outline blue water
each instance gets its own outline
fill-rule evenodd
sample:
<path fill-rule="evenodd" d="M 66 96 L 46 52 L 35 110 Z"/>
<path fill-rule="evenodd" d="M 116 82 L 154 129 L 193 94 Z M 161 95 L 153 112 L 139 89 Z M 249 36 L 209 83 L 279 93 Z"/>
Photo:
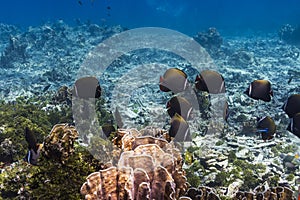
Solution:
<path fill-rule="evenodd" d="M 130 28 L 150 26 L 155 26 L 168 28 L 180 31 L 186 34 L 193 35 L 202 30 L 212 26 L 226 33 L 242 33 L 250 30 L 255 31 L 266 31 L 268 32 L 278 30 L 282 24 L 288 23 L 294 25 L 300 24 L 300 0 L 251 0 L 246 1 L 240 0 L 2 0 L 0 8 L 0 22 L 17 25 L 21 27 L 33 26 L 37 26 L 45 22 L 62 19 L 69 24 L 74 24 L 76 19 L 80 19 L 83 22 L 89 21 L 100 24 L 104 23 L 110 25 L 121 25 Z"/>

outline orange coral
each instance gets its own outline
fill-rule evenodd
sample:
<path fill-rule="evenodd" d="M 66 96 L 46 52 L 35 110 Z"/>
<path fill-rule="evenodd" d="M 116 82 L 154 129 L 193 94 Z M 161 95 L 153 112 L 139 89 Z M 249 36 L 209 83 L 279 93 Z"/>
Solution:
<path fill-rule="evenodd" d="M 139 131 L 135 129 L 123 130 L 118 130 L 117 135 L 113 142 L 116 146 L 121 147 L 122 152 L 117 165 L 94 173 L 87 177 L 87 182 L 82 185 L 81 192 L 86 198 L 91 200 L 94 199 L 120 199 L 124 200 L 129 199 L 133 200 L 160 199 L 177 199 L 184 194 L 187 189 L 187 184 L 184 171 L 182 168 L 182 159 L 179 151 L 175 146 L 173 142 L 169 143 L 164 137 L 158 138 L 158 136 L 163 136 L 164 131 L 157 129 L 150 128 Z"/>

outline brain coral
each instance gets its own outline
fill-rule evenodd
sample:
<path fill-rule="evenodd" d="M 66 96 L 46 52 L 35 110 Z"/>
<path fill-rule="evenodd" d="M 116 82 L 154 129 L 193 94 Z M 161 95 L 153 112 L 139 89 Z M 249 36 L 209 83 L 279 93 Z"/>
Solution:
<path fill-rule="evenodd" d="M 147 128 L 140 131 L 134 129 L 118 130 L 114 142 L 116 146 L 120 147 L 121 151 L 118 161 L 117 166 L 111 166 L 107 168 L 91 174 L 87 177 L 87 181 L 81 186 L 81 192 L 85 197 L 85 199 L 99 199 L 103 200 L 112 199 L 132 200 L 161 199 L 177 199 L 185 193 L 188 187 L 185 176 L 185 172 L 182 168 L 182 158 L 179 151 L 175 146 L 173 142 L 169 142 L 164 138 L 165 132 L 159 129 L 151 128 Z"/>
<path fill-rule="evenodd" d="M 74 143 L 75 141 L 78 137 L 78 133 L 75 128 L 74 126 L 71 126 L 67 124 L 56 124 L 52 129 L 50 135 L 47 136 L 44 141 L 43 150 L 43 154 L 48 158 L 54 159 L 64 163 L 74 151 Z"/>

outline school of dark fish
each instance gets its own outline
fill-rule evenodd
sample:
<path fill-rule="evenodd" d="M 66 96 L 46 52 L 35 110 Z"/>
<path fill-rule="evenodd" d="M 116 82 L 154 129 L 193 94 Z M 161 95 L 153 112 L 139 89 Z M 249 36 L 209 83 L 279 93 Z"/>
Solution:
<path fill-rule="evenodd" d="M 193 87 L 194 90 L 198 92 L 204 92 L 210 94 L 221 94 L 226 92 L 225 81 L 222 75 L 215 71 L 211 70 L 204 70 L 196 76 L 194 83 L 190 85 L 187 74 L 183 71 L 177 68 L 170 68 L 160 77 L 159 84 L 159 89 L 163 92 L 172 92 L 172 98 L 166 102 L 166 107 L 168 115 L 171 117 L 170 124 L 169 135 L 177 141 L 191 141 L 192 139 L 188 122 L 190 115 L 193 110 L 192 104 L 185 98 L 179 95 L 189 87 Z M 95 98 L 101 98 L 101 88 L 98 79 L 95 77 L 84 77 L 77 80 L 74 85 L 72 92 L 73 97 L 84 99 Z M 288 131 L 300 138 L 300 94 L 291 94 L 282 106 L 282 109 L 290 119 L 290 122 L 287 127 Z M 271 84 L 268 80 L 254 80 L 244 92 L 247 96 L 257 101 L 270 102 L 274 96 Z M 276 131 L 276 125 L 273 119 L 269 116 L 265 116 L 261 117 L 257 117 L 257 133 L 261 134 L 261 139 L 266 140 L 264 141 L 274 138 Z M 29 128 L 26 128 L 25 133 L 25 137 L 28 144 L 28 152 L 24 160 L 36 166 L 42 144 L 37 143 L 35 136 Z M 103 133 L 108 137 L 112 133 L 116 131 L 115 124 L 112 122 L 103 125 L 102 128 Z M 120 114 L 117 108 L 114 114 L 118 128 L 122 128 L 123 124 Z M 229 114 L 229 107 L 226 100 L 223 111 L 222 109 L 224 121 L 227 121 Z"/>

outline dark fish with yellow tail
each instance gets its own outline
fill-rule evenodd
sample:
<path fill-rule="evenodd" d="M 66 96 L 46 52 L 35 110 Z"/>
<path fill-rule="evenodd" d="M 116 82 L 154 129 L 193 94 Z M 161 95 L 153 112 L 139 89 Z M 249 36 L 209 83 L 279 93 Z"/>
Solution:
<path fill-rule="evenodd" d="M 195 82 L 195 86 L 198 90 L 207 92 L 212 94 L 216 94 L 225 93 L 225 83 L 224 79 L 222 75 L 215 71 L 209 70 L 204 70 L 198 75 L 197 76 Z"/>
<path fill-rule="evenodd" d="M 98 79 L 94 77 L 85 77 L 78 79 L 75 83 L 74 87 L 72 91 L 72 95 L 76 97 L 84 99 L 95 98 L 100 98 L 101 94 L 101 88 Z"/>
<path fill-rule="evenodd" d="M 185 121 L 183 117 L 176 113 L 175 114 L 171 120 L 171 126 L 169 130 L 169 135 L 174 138 L 175 138 L 175 141 L 182 142 L 187 141 L 191 141 L 191 137 L 188 123 Z"/>
<path fill-rule="evenodd" d="M 289 125 L 288 126 L 287 130 L 295 135 L 300 138 L 300 112 L 298 113 L 297 113 L 292 117 Z"/>
<path fill-rule="evenodd" d="M 266 102 L 270 102 L 271 101 L 271 97 L 273 97 L 273 91 L 271 87 L 271 83 L 267 80 L 254 80 L 247 89 L 244 93 L 250 97 L 256 100 L 262 100 Z"/>
<path fill-rule="evenodd" d="M 276 126 L 274 121 L 271 117 L 267 116 L 266 116 L 259 119 L 258 118 L 257 126 L 257 130 L 261 135 L 263 140 L 269 140 L 273 138 L 276 131 Z"/>
<path fill-rule="evenodd" d="M 160 76 L 159 86 L 160 90 L 164 92 L 168 92 L 172 91 L 174 93 L 178 93 L 184 91 L 187 87 L 188 83 L 187 76 L 182 70 L 175 68 L 171 68 L 167 70 L 166 71 L 163 76 Z"/>
<path fill-rule="evenodd" d="M 23 159 L 27 162 L 33 165 L 37 165 L 38 159 L 40 155 L 40 151 L 42 147 L 42 144 L 37 143 L 37 142 L 36 138 L 31 130 L 27 127 L 25 129 L 25 138 L 28 144 L 28 152 L 25 158 Z"/>
<path fill-rule="evenodd" d="M 172 117 L 177 113 L 181 116 L 186 120 L 188 119 L 192 110 L 192 106 L 185 98 L 178 96 L 174 96 L 168 101 L 166 107 L 167 107 L 167 111 L 170 117 Z"/>
<path fill-rule="evenodd" d="M 193 155 L 194 154 L 188 151 L 186 151 L 185 154 L 184 159 L 185 157 L 185 163 L 189 165 L 191 165 L 192 164 L 194 160 Z"/>
<path fill-rule="evenodd" d="M 292 118 L 295 114 L 300 112 L 300 94 L 292 94 L 292 95 L 288 97 L 288 98 L 282 107 L 282 108 L 288 116 L 290 118 Z"/>

